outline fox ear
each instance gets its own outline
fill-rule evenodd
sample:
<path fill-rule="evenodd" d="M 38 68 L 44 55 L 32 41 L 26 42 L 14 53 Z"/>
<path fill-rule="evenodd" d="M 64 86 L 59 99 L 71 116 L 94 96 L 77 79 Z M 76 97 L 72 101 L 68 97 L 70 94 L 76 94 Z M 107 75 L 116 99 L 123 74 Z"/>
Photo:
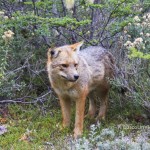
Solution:
<path fill-rule="evenodd" d="M 60 50 L 54 49 L 49 48 L 48 51 L 49 55 L 50 53 L 51 58 L 56 58 L 59 54 L 61 51 Z"/>
<path fill-rule="evenodd" d="M 71 45 L 70 46 L 72 50 L 78 52 L 79 51 L 81 46 L 83 45 L 84 41 L 82 41 Z"/>

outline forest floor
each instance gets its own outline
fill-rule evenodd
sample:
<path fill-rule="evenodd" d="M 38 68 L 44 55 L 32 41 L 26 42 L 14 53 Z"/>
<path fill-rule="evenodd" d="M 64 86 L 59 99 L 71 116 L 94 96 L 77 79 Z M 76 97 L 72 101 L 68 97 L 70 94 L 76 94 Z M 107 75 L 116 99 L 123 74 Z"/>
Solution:
<path fill-rule="evenodd" d="M 96 129 L 90 133 L 92 121 L 88 119 L 85 119 L 84 126 L 84 132 L 83 137 L 85 137 L 83 142 L 75 142 L 72 137 L 73 132 L 74 120 L 74 109 L 72 115 L 72 121 L 70 129 L 62 129 L 61 124 L 61 112 L 59 106 L 55 107 L 50 107 L 50 108 L 42 106 L 36 105 L 11 104 L 6 106 L 0 107 L 0 150 L 47 150 L 52 149 L 56 150 L 63 149 L 87 149 L 84 147 L 89 147 L 85 139 L 88 139 L 90 145 L 92 143 L 91 147 L 94 147 L 91 149 L 98 149 L 97 142 L 101 143 L 105 142 L 96 141 L 95 136 L 102 138 L 102 131 L 105 131 L 107 144 L 108 144 L 108 139 L 110 139 L 109 135 L 114 136 L 112 141 L 119 139 L 119 137 L 127 143 L 130 144 L 131 142 L 135 144 L 139 143 L 139 140 L 143 144 L 147 144 L 145 150 L 149 148 L 150 150 L 150 120 L 144 113 L 144 112 L 138 109 L 137 110 L 130 107 L 121 108 L 117 108 L 109 107 L 108 114 L 106 120 L 96 125 Z M 107 133 L 108 129 L 112 129 L 108 131 L 111 133 Z M 99 149 L 101 149 L 100 144 L 99 145 Z M 93 138 L 95 141 L 92 141 Z"/>

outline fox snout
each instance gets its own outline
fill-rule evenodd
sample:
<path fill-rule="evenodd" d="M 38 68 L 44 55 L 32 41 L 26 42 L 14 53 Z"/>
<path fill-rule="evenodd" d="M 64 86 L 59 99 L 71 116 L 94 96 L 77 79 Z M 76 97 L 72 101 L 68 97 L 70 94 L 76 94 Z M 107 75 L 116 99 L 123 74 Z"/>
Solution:
<path fill-rule="evenodd" d="M 66 80 L 71 81 L 69 82 L 74 82 L 78 80 L 79 76 L 78 74 L 72 75 L 67 75 L 64 74 L 60 76 Z"/>
<path fill-rule="evenodd" d="M 74 78 L 68 78 L 69 81 L 74 82 L 77 80 L 78 80 L 79 76 L 80 75 L 76 74 L 72 77 Z"/>

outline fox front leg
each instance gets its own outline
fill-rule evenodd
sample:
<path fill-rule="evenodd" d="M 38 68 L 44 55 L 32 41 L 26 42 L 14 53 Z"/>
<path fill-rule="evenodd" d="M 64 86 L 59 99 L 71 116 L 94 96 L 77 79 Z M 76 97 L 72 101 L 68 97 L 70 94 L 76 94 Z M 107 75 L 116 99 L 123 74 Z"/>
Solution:
<path fill-rule="evenodd" d="M 83 131 L 83 126 L 84 118 L 85 104 L 87 93 L 88 92 L 84 92 L 80 97 L 80 98 L 76 100 L 76 112 L 75 121 L 74 136 L 75 139 L 81 136 Z"/>
<path fill-rule="evenodd" d="M 71 111 L 71 100 L 69 98 L 65 98 L 59 97 L 60 101 L 61 108 L 63 120 L 63 126 L 64 128 L 70 126 Z"/>

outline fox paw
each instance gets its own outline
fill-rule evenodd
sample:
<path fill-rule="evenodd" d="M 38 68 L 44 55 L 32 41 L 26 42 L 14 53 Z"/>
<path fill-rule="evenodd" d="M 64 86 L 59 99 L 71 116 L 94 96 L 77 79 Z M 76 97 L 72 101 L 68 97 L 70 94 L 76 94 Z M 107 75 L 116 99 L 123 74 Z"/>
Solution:
<path fill-rule="evenodd" d="M 81 137 L 82 135 L 82 131 L 81 131 L 78 129 L 74 129 L 74 139 L 77 139 Z"/>
<path fill-rule="evenodd" d="M 95 122 L 101 121 L 105 121 L 105 116 L 97 116 L 95 120 L 97 121 Z"/>
<path fill-rule="evenodd" d="M 85 118 L 94 119 L 95 115 L 94 113 L 88 113 L 83 117 Z"/>

